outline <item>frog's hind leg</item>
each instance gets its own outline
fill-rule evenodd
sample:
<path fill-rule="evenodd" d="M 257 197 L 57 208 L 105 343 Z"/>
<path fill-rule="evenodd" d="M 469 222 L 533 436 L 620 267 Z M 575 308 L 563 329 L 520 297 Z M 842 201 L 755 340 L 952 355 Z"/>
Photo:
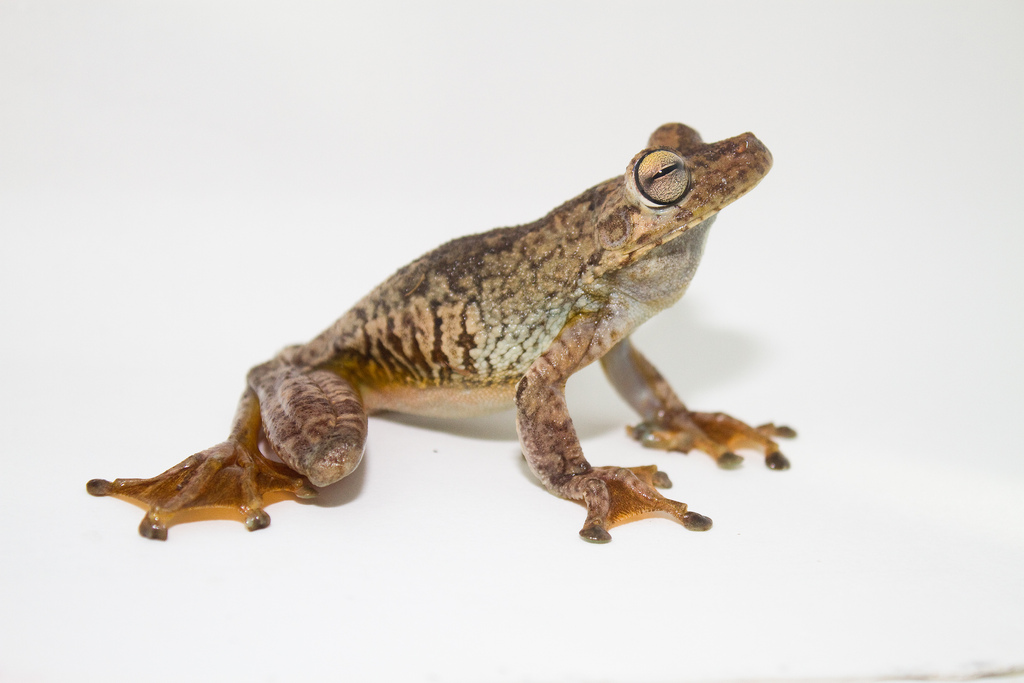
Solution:
<path fill-rule="evenodd" d="M 154 479 L 91 480 L 86 490 L 96 496 L 115 495 L 136 500 L 149 508 L 139 530 L 142 536 L 165 541 L 172 517 L 190 509 L 225 508 L 239 510 L 249 531 L 267 527 L 271 519 L 263 509 L 265 495 L 276 492 L 289 492 L 305 499 L 317 495 L 307 480 L 322 486 L 336 481 L 355 469 L 361 459 L 366 431 L 366 417 L 358 393 L 347 381 L 328 371 L 302 369 L 275 360 L 251 370 L 248 388 L 242 398 L 228 440 L 192 456 Z M 265 459 L 258 448 L 261 434 L 285 463 Z"/>
<path fill-rule="evenodd" d="M 267 442 L 285 463 L 308 478 L 314 485 L 323 486 L 336 482 L 350 473 L 359 465 L 363 454 L 367 427 L 367 417 L 358 391 L 344 378 L 327 370 L 309 370 L 287 365 L 274 366 L 272 362 L 251 370 L 250 382 L 259 396 L 264 432 Z"/>
<path fill-rule="evenodd" d="M 88 482 L 86 491 L 95 496 L 115 495 L 135 500 L 149 508 L 139 528 L 141 536 L 158 540 L 166 540 L 168 526 L 177 514 L 194 509 L 224 508 L 237 510 L 243 515 L 246 527 L 251 531 L 267 527 L 271 519 L 263 509 L 263 497 L 270 493 L 284 491 L 307 499 L 317 494 L 303 478 L 283 465 L 264 458 L 257 449 L 261 425 L 260 408 L 255 392 L 248 388 L 240 401 L 229 438 L 225 442 L 195 454 L 158 476 L 148 479 L 117 479 L 110 481 L 95 479 Z"/>

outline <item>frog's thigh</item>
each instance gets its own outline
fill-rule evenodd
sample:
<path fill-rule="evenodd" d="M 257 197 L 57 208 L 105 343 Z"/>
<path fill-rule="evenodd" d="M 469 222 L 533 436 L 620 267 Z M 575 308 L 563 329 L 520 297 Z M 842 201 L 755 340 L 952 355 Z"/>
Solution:
<path fill-rule="evenodd" d="M 310 370 L 286 365 L 274 369 L 253 371 L 249 381 L 259 397 L 264 433 L 269 443 L 287 465 L 308 477 L 313 484 L 323 486 L 338 481 L 357 467 L 363 455 L 368 418 L 359 393 L 345 378 L 326 370 Z"/>

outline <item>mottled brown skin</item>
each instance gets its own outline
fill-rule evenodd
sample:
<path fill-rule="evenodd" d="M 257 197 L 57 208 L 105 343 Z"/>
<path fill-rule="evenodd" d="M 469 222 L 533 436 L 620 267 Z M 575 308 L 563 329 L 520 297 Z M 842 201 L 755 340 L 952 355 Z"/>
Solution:
<path fill-rule="evenodd" d="M 189 508 L 226 507 L 241 510 L 250 531 L 270 524 L 262 500 L 268 492 L 285 491 L 304 496 L 349 474 L 361 462 L 369 414 L 386 410 L 449 417 L 478 414 L 515 405 L 521 447 L 531 470 L 551 492 L 584 504 L 588 515 L 580 536 L 591 541 L 609 541 L 608 527 L 656 512 L 667 513 L 694 531 L 710 528 L 712 521 L 661 495 L 654 488 L 671 486 L 667 476 L 655 468 L 592 467 L 585 459 L 565 403 L 564 386 L 570 375 L 599 358 L 612 384 L 644 420 L 628 432 L 645 446 L 678 451 L 702 450 L 728 469 L 743 461 L 734 451 L 745 448 L 760 450 L 773 470 L 789 467 L 772 438 L 795 435 L 788 428 L 764 425 L 755 429 L 725 414 L 690 412 L 651 363 L 630 345 L 628 336 L 636 326 L 683 295 L 698 265 L 706 235 L 718 211 L 753 188 L 771 168 L 771 154 L 751 133 L 705 145 L 696 132 L 680 123 L 660 127 L 622 175 L 593 187 L 536 222 L 452 240 L 398 271 L 309 344 L 285 348 L 277 357 L 252 369 L 228 441 L 198 453 L 154 479 L 91 480 L 86 488 L 94 495 L 122 495 L 149 506 L 139 533 L 162 540 L 173 515 Z M 262 457 L 258 447 L 262 438 L 288 467 Z"/>

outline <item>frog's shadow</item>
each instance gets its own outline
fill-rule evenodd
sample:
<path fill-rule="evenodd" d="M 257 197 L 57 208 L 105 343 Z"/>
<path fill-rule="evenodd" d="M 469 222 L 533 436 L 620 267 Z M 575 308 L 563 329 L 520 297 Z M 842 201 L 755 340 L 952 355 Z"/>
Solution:
<path fill-rule="evenodd" d="M 659 370 L 686 403 L 691 395 L 711 388 L 734 377 L 747 373 L 767 355 L 767 348 L 746 332 L 714 326 L 701 313 L 699 306 L 689 305 L 671 309 L 645 325 L 632 337 L 633 343 Z M 620 430 L 637 421 L 637 416 L 617 394 L 596 362 L 570 378 L 566 388 L 567 402 L 579 438 L 583 441 Z M 510 409 L 478 417 L 453 419 L 433 418 L 389 412 L 376 416 L 374 422 L 387 421 L 446 433 L 464 438 L 517 443 L 514 411 Z M 323 490 L 313 504 L 331 507 L 344 504 L 358 496 L 364 477 L 365 462 L 347 478 Z M 372 450 L 374 424 L 370 423 L 368 451 Z M 719 410 L 720 406 L 693 406 L 705 410 Z"/>

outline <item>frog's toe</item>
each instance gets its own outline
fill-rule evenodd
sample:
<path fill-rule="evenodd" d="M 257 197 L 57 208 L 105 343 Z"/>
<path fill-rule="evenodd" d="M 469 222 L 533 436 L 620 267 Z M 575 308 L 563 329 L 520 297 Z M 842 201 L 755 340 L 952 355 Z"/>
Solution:
<path fill-rule="evenodd" d="M 667 489 L 672 487 L 672 482 L 665 471 L 656 470 L 651 478 L 651 485 L 660 488 Z"/>
<path fill-rule="evenodd" d="M 778 426 L 773 423 L 767 423 L 756 427 L 756 431 L 769 438 L 788 438 L 786 439 L 796 438 L 797 432 L 789 426 L 781 425 Z"/>
<path fill-rule="evenodd" d="M 589 542 L 598 544 L 603 543 L 611 542 L 611 536 L 608 531 L 596 523 L 588 523 L 579 533 L 580 537 Z"/>
<path fill-rule="evenodd" d="M 694 447 L 694 439 L 691 433 L 671 428 L 667 428 L 651 422 L 646 422 L 631 426 L 627 426 L 627 434 L 632 438 L 638 441 L 645 447 L 659 450 L 687 452 Z"/>
<path fill-rule="evenodd" d="M 681 522 L 685 528 L 694 531 L 707 531 L 713 526 L 712 520 L 708 517 L 692 511 L 688 511 L 683 516 Z"/>
<path fill-rule="evenodd" d="M 654 464 L 647 466 L 642 466 L 626 468 L 643 482 L 650 486 L 667 489 L 672 487 L 672 483 L 667 473 L 658 469 Z"/>
<path fill-rule="evenodd" d="M 266 528 L 271 524 L 270 516 L 262 509 L 248 511 L 245 518 L 245 526 L 250 531 L 254 531 Z"/>
<path fill-rule="evenodd" d="M 728 451 L 717 457 L 716 461 L 719 467 L 723 469 L 736 469 L 742 466 L 744 459 L 743 457 Z"/>
<path fill-rule="evenodd" d="M 790 462 L 781 452 L 776 451 L 766 456 L 766 463 L 767 467 L 773 470 L 785 470 L 790 468 Z"/>
<path fill-rule="evenodd" d="M 167 526 L 156 518 L 154 513 L 151 509 L 145 516 L 139 526 L 139 534 L 145 538 L 163 541 L 167 541 Z"/>
<path fill-rule="evenodd" d="M 304 482 L 293 491 L 295 496 L 302 499 L 309 499 L 316 498 L 319 494 L 317 490 L 307 483 Z"/>
<path fill-rule="evenodd" d="M 86 483 L 86 491 L 91 495 L 99 497 L 111 495 L 112 485 L 110 481 L 102 479 L 93 479 Z"/>

